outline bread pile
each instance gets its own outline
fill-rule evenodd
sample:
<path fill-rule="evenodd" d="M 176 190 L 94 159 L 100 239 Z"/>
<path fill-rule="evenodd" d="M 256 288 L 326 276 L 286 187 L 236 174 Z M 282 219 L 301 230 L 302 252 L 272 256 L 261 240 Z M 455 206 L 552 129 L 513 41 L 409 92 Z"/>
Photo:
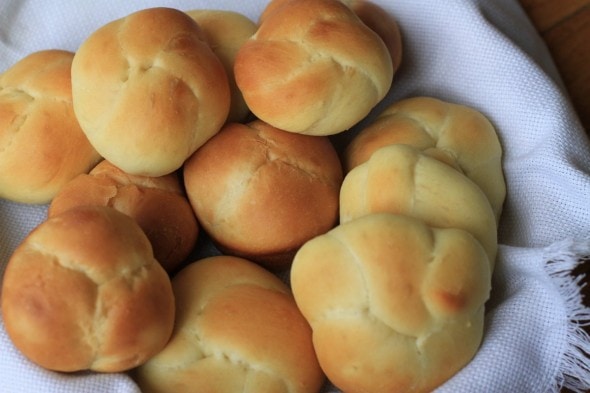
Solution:
<path fill-rule="evenodd" d="M 501 165 L 501 148 L 495 132 L 485 117 L 473 109 L 427 97 L 418 97 L 400 101 L 391 105 L 371 124 L 359 131 L 346 150 L 347 171 L 340 192 L 340 218 L 338 227 L 304 244 L 295 256 L 291 270 L 291 285 L 297 304 L 312 327 L 314 344 L 320 364 L 329 379 L 345 392 L 429 392 L 449 379 L 475 356 L 483 337 L 485 303 L 489 298 L 497 248 L 497 219 L 500 215 L 505 189 Z M 500 190 L 491 189 L 493 184 L 499 184 Z"/>
<path fill-rule="evenodd" d="M 154 8 L 141 10 L 97 28 L 73 53 L 46 50 L 32 55 L 0 76 L 0 113 L 9 113 L 11 120 L 0 129 L 0 165 L 15 176 L 0 175 L 0 197 L 17 202 L 49 204 L 48 216 L 12 254 L 2 281 L 2 316 L 13 343 L 31 361 L 53 371 L 129 372 L 144 392 L 319 392 L 327 380 L 344 392 L 428 392 L 443 383 L 474 358 L 483 337 L 483 321 L 497 249 L 497 227 L 505 196 L 501 147 L 492 124 L 476 109 L 427 97 L 410 98 L 393 103 L 361 131 L 355 128 L 388 94 L 402 58 L 401 33 L 393 17 L 366 0 L 271 0 L 256 23 L 233 11 Z M 330 136 L 354 132 L 345 151 L 337 150 Z M 203 255 L 207 241 L 216 247 L 215 255 Z M 28 147 L 34 159 L 24 159 Z"/>

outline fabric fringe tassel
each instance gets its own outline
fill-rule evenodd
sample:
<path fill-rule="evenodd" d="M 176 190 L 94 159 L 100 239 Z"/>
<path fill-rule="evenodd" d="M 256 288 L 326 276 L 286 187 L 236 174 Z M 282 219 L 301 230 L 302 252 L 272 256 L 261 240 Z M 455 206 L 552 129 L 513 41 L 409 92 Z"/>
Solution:
<path fill-rule="evenodd" d="M 587 262 L 590 266 L 590 238 L 574 240 L 570 239 L 556 243 L 546 249 L 545 258 L 545 267 L 546 271 L 557 286 L 559 292 L 563 298 L 569 319 L 566 345 L 556 378 L 552 387 L 549 392 L 560 393 L 564 387 L 574 392 L 584 393 L 590 389 L 590 307 L 584 303 L 582 291 L 588 282 L 585 274 L 576 274 L 576 269 Z"/>

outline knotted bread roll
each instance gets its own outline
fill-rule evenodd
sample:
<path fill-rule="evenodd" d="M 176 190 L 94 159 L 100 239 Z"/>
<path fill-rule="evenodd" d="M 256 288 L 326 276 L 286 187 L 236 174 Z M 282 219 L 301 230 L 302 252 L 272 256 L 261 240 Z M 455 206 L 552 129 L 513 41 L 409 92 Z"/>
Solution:
<path fill-rule="evenodd" d="M 490 204 L 482 190 L 464 175 L 446 164 L 425 154 L 414 148 L 406 145 L 387 145 L 375 151 L 369 160 L 351 170 L 345 177 L 340 191 L 340 222 L 344 223 L 365 215 L 380 212 L 387 212 L 415 217 L 434 227 L 447 228 L 458 228 L 468 231 L 481 243 L 486 252 L 493 268 L 497 251 L 497 228 L 495 218 Z"/>
<path fill-rule="evenodd" d="M 9 336 L 16 347 L 33 362 L 47 369 L 68 372 L 90 370 L 102 372 L 121 372 L 140 365 L 163 348 L 171 335 L 174 321 L 174 299 L 169 277 L 153 256 L 150 243 L 140 227 L 129 217 L 109 207 L 86 206 L 72 209 L 46 220 L 33 230 L 15 251 L 8 262 L 3 279 L 1 302 L 2 318 Z"/>
<path fill-rule="evenodd" d="M 197 23 L 184 12 L 167 8 L 152 8 L 138 11 L 100 27 L 83 42 L 76 53 L 72 66 L 72 84 L 75 113 L 90 142 L 103 157 L 128 173 L 149 176 L 161 176 L 177 170 L 192 153 L 219 130 L 226 120 L 230 106 L 230 94 L 228 78 L 223 65 L 211 49 Z"/>
<path fill-rule="evenodd" d="M 231 93 L 231 105 L 227 120 L 229 122 L 241 122 L 245 121 L 250 111 L 241 93 L 236 84 L 233 70 L 234 66 L 235 57 L 237 53 L 246 40 L 250 38 L 256 31 L 258 27 L 256 23 L 240 13 L 224 10 L 198 9 L 185 12 L 195 20 L 203 32 L 210 47 L 223 63 L 228 76 Z"/>
<path fill-rule="evenodd" d="M 51 202 L 47 216 L 52 217 L 72 208 L 86 205 L 109 206 L 132 217 L 141 227 L 150 241 L 155 257 L 169 273 L 173 273 L 188 256 L 195 246 L 199 230 L 199 226 L 191 206 L 183 190 L 179 176 L 175 173 L 159 177 L 149 177 L 127 174 L 104 159 L 87 174 L 81 174 L 66 184 Z"/>
<path fill-rule="evenodd" d="M 415 218 L 387 213 L 377 213 L 349 221 L 306 243 L 296 254 L 291 271 L 291 285 L 298 306 L 312 327 L 314 346 L 321 366 L 330 381 L 346 393 L 383 392 L 429 392 L 447 380 L 471 360 L 479 348 L 483 336 L 484 305 L 490 294 L 491 271 L 486 252 L 472 235 L 460 229 L 432 228 Z"/>
<path fill-rule="evenodd" d="M 414 97 L 395 102 L 384 110 L 376 119 L 357 134 L 346 149 L 344 158 L 346 170 L 348 171 L 368 159 L 374 151 L 383 146 L 393 144 L 406 144 L 421 150 L 425 153 L 455 167 L 477 184 L 484 192 L 492 205 L 497 221 L 499 221 L 506 193 L 506 187 L 502 167 L 502 149 L 496 131 L 488 119 L 480 112 L 467 106 L 447 102 L 431 97 Z"/>
<path fill-rule="evenodd" d="M 174 332 L 170 341 L 162 351 L 136 370 L 133 376 L 144 393 L 214 392 L 219 393 L 311 393 L 318 392 L 324 382 L 324 375 L 319 366 L 311 341 L 311 329 L 297 307 L 288 287 L 274 275 L 254 263 L 237 257 L 217 256 L 199 260 L 182 269 L 173 279 L 173 283 L 177 312 Z"/>
<path fill-rule="evenodd" d="M 21 203 L 43 204 L 49 202 L 64 184 L 77 175 L 89 171 L 101 158 L 89 142 L 79 125 L 73 110 L 70 72 L 74 53 L 58 50 L 43 50 L 26 56 L 0 75 L 0 197 Z"/>
<path fill-rule="evenodd" d="M 287 0 L 274 4 L 270 2 L 257 31 L 242 47 L 236 57 L 234 69 L 237 84 L 252 112 L 260 119 L 278 128 L 291 132 L 315 135 L 331 135 L 348 129 L 366 116 L 369 112 L 388 93 L 393 77 L 393 69 L 391 57 L 382 39 L 359 19 L 350 8 L 338 0 Z"/>
<path fill-rule="evenodd" d="M 327 137 L 304 135 L 286 132 L 257 120 L 247 124 L 230 123 L 189 158 L 184 166 L 184 181 L 187 194 L 202 228 L 222 251 L 256 261 L 270 268 L 279 270 L 289 266 L 296 250 L 306 241 L 332 228 L 338 221 L 338 198 L 343 175 L 340 160 L 335 149 Z"/>

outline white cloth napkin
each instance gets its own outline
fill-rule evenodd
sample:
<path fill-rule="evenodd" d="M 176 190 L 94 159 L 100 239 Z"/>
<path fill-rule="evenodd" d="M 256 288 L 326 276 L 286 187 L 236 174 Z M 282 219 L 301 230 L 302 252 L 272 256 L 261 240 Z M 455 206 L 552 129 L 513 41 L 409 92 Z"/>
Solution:
<path fill-rule="evenodd" d="M 581 328 L 590 321 L 590 310 L 582 304 L 580 292 L 581 280 L 569 274 L 581 258 L 590 257 L 590 144 L 572 108 L 548 51 L 516 0 L 394 0 L 374 0 L 398 19 L 404 38 L 404 59 L 389 96 L 365 121 L 369 121 L 384 105 L 404 97 L 426 95 L 474 107 L 487 115 L 496 127 L 504 150 L 504 164 L 508 195 L 499 229 L 500 248 L 493 283 L 493 294 L 487 308 L 485 337 L 481 349 L 473 361 L 436 392 L 556 392 L 563 386 L 581 390 L 590 388 L 590 368 L 583 352 L 590 353 L 590 339 Z M 5 0 L 0 3 L 0 73 L 30 52 L 41 49 L 60 48 L 74 51 L 87 35 L 104 23 L 139 9 L 154 6 L 168 6 L 185 10 L 199 8 L 232 9 L 256 20 L 267 0 L 236 2 L 232 0 L 147 0 L 140 2 L 121 2 L 114 0 L 57 3 L 50 0 Z M 30 363 L 14 348 L 0 323 L 0 392 L 20 393 L 41 392 L 140 392 L 132 380 L 124 374 L 79 373 L 68 375 L 46 371 Z M 14 249 L 27 233 L 45 217 L 46 206 L 24 206 L 0 200 L 0 273 Z M 335 139 L 341 143 L 348 139 L 345 134 Z M 337 391 L 328 385 L 324 391 Z"/>

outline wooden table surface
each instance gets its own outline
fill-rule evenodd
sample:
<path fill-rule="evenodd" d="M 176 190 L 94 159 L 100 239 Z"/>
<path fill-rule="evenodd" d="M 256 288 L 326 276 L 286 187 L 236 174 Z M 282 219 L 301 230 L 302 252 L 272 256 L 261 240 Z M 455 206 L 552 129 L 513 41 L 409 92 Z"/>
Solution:
<path fill-rule="evenodd" d="M 522 5 L 546 43 L 559 70 L 570 95 L 573 104 L 589 137 L 590 135 L 590 0 L 519 0 Z"/>
<path fill-rule="evenodd" d="M 567 88 L 573 105 L 577 112 L 589 138 L 590 136 L 590 0 L 519 0 L 544 40 Z M 584 274 L 588 277 L 586 286 L 583 292 L 585 299 L 585 303 L 590 305 L 590 259 L 580 265 L 574 274 Z M 570 392 L 564 389 L 564 393 Z"/>

